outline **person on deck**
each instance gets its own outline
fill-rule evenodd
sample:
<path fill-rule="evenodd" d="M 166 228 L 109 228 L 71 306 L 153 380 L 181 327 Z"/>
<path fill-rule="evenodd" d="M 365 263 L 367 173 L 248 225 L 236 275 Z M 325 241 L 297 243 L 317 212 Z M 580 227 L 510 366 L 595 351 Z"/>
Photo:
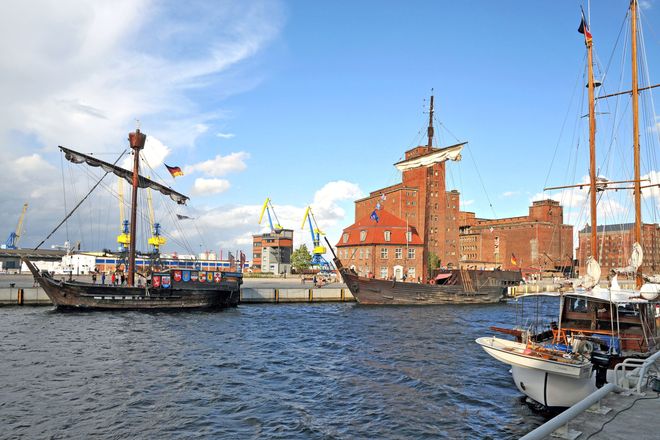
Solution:
<path fill-rule="evenodd" d="M 116 274 L 113 272 L 111 276 L 111 284 L 114 286 L 116 283 Z"/>
<path fill-rule="evenodd" d="M 106 276 L 105 272 L 102 272 L 101 277 L 101 281 L 102 285 L 105 285 L 105 282 Z"/>

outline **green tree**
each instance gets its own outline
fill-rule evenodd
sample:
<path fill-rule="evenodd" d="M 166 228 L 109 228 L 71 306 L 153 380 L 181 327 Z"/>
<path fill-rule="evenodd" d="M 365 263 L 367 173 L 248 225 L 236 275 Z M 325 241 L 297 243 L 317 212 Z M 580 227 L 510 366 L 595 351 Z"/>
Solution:
<path fill-rule="evenodd" d="M 428 270 L 428 275 L 430 278 L 433 274 L 433 271 L 438 268 L 439 268 L 441 264 L 441 260 L 440 259 L 435 253 L 429 251 L 427 264 Z"/>
<path fill-rule="evenodd" d="M 291 261 L 293 269 L 298 273 L 304 270 L 309 268 L 311 265 L 312 256 L 311 255 L 305 244 L 301 244 L 298 249 L 294 250 L 291 257 Z"/>

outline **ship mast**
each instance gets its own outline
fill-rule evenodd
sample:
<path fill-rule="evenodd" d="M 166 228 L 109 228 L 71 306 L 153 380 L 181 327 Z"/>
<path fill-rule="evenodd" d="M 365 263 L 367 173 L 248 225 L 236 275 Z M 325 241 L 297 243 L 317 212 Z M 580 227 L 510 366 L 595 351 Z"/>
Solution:
<path fill-rule="evenodd" d="M 588 69 L 588 88 L 589 110 L 589 140 L 590 162 L 589 168 L 590 176 L 590 203 L 591 225 L 591 237 L 590 241 L 591 249 L 591 256 L 597 261 L 598 240 L 597 239 L 597 222 L 596 199 L 596 160 L 595 137 L 596 126 L 594 90 L 595 87 L 593 69 L 593 44 L 587 23 L 585 21 L 584 26 L 585 42 L 587 49 L 588 61 L 587 59 Z"/>
<path fill-rule="evenodd" d="M 427 145 L 430 149 L 432 146 L 432 141 L 434 134 L 433 122 L 434 102 L 434 97 L 435 96 L 431 95 L 430 100 L 429 121 L 429 125 L 427 129 L 427 133 L 428 137 Z"/>
<path fill-rule="evenodd" d="M 638 101 L 639 90 L 638 85 L 637 50 L 637 0 L 631 0 L 630 6 L 631 18 L 631 54 L 632 60 L 631 64 L 632 72 L 632 100 L 633 122 L 633 142 L 634 164 L 634 199 L 635 213 L 634 242 L 641 244 L 641 228 L 642 224 L 641 211 L 641 193 L 640 170 L 639 120 Z M 643 280 L 640 266 L 636 271 L 636 287 L 640 288 Z"/>
<path fill-rule="evenodd" d="M 128 275 L 127 280 L 128 286 L 134 286 L 135 277 L 136 237 L 137 202 L 139 175 L 139 156 L 140 152 L 144 147 L 146 139 L 146 135 L 140 132 L 139 128 L 134 132 L 129 133 L 129 138 L 130 146 L 133 151 L 134 157 L 132 180 L 131 218 L 130 223 L 130 231 L 129 256 Z"/>

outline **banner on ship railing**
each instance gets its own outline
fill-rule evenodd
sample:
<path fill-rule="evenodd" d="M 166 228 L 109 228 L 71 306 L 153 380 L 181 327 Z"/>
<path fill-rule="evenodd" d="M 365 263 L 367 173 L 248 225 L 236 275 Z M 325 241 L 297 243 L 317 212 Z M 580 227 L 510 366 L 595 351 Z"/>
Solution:
<path fill-rule="evenodd" d="M 199 274 L 199 281 L 202 282 L 206 282 L 206 272 L 204 271 L 200 271 Z"/>
<path fill-rule="evenodd" d="M 207 282 L 212 283 L 214 278 L 212 277 L 214 277 L 213 272 L 207 272 Z"/>
<path fill-rule="evenodd" d="M 175 270 L 173 273 L 173 278 L 175 282 L 180 282 L 182 279 L 182 271 L 180 270 Z"/>
<path fill-rule="evenodd" d="M 161 276 L 159 275 L 153 275 L 152 278 L 152 287 L 155 288 L 159 288 L 161 284 Z"/>
<path fill-rule="evenodd" d="M 171 276 L 169 275 L 163 275 L 161 278 L 161 284 L 163 288 L 170 288 L 171 284 Z"/>
<path fill-rule="evenodd" d="M 215 272 L 214 275 L 214 279 L 215 283 L 219 283 L 221 280 L 222 276 L 221 272 Z"/>
<path fill-rule="evenodd" d="M 183 282 L 189 282 L 191 279 L 191 272 L 189 271 L 184 270 L 183 272 L 182 270 L 182 278 Z"/>

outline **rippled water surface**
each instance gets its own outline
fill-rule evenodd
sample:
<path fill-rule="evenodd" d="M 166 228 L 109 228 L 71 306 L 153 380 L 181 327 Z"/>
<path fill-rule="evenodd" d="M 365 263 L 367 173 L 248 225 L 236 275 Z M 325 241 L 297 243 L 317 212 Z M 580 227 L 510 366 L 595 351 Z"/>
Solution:
<path fill-rule="evenodd" d="M 488 333 L 488 326 L 512 324 L 515 306 L 368 307 L 351 304 L 242 305 L 235 309 L 217 312 L 151 313 L 129 312 L 57 312 L 50 308 L 0 308 L 0 438 L 259 438 L 491 438 L 495 439 L 518 438 L 544 421 L 523 404 L 506 367 L 488 356 L 473 340 Z"/>

